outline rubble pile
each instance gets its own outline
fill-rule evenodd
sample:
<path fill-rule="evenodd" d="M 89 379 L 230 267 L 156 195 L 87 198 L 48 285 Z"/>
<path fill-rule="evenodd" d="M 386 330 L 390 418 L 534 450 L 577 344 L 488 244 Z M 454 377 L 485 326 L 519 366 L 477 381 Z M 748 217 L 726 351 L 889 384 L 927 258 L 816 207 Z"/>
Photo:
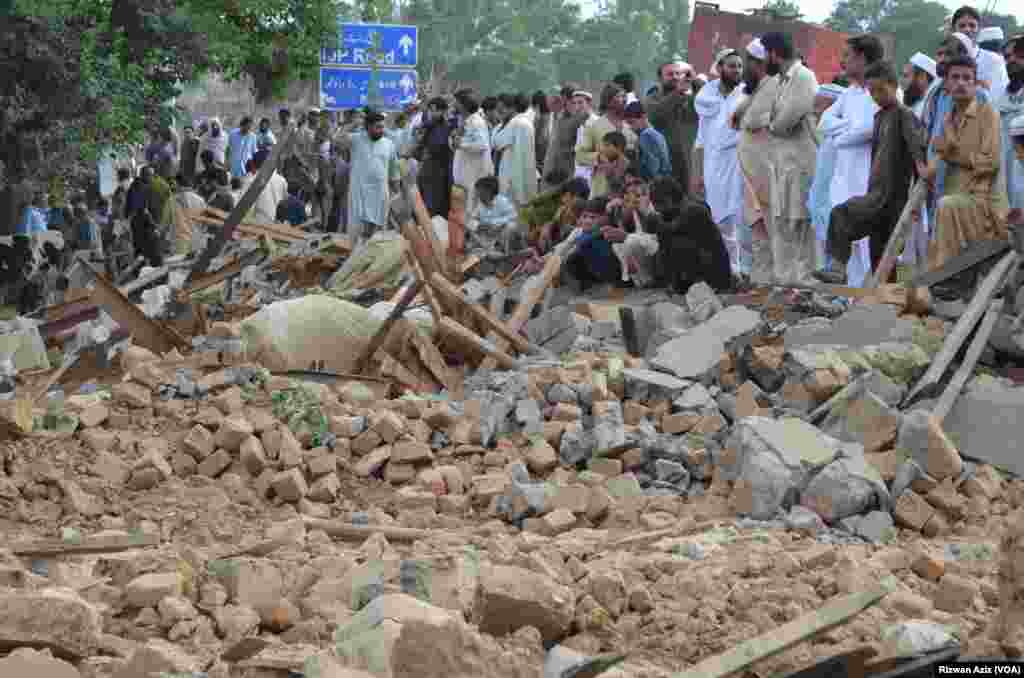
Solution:
<path fill-rule="evenodd" d="M 3 543 L 0 548 L 1 675 L 42 675 L 63 678 L 276 678 L 569 677 L 665 678 L 793 623 L 807 627 L 805 641 L 769 658 L 749 644 L 750 671 L 780 676 L 866 645 L 884 661 L 956 645 L 964 656 L 1019 657 L 1024 653 L 1018 604 L 1020 522 L 1010 516 L 1024 505 L 1024 486 L 988 446 L 992 433 L 966 434 L 989 402 L 1002 404 L 1001 436 L 1020 401 L 1011 385 L 990 376 L 974 377 L 945 418 L 930 398 L 909 396 L 955 329 L 949 321 L 903 315 L 894 303 L 853 304 L 810 294 L 784 309 L 717 296 L 703 283 L 682 297 L 659 292 L 567 298 L 561 288 L 536 311 L 505 323 L 425 294 L 425 308 L 409 310 L 400 333 L 387 337 L 388 318 L 406 309 L 391 293 L 364 298 L 370 274 L 396 280 L 396 272 L 295 250 L 269 267 L 297 284 L 263 283 L 248 315 L 197 318 L 191 342 L 159 320 L 137 321 L 110 368 L 61 400 L 22 400 L 7 418 L 34 426 L 0 444 Z M 449 301 L 458 295 L 503 317 L 502 294 L 539 301 L 493 277 L 430 288 Z M 871 598 L 818 631 L 825 609 L 849 595 Z M 334 265 L 347 301 L 313 293 Z M 354 363 L 384 327 L 373 366 Z M 130 315 L 114 298 L 109 319 L 121 325 Z M 52 322 L 40 330 L 50 343 L 59 331 Z M 387 310 L 359 308 L 389 298 Z"/>

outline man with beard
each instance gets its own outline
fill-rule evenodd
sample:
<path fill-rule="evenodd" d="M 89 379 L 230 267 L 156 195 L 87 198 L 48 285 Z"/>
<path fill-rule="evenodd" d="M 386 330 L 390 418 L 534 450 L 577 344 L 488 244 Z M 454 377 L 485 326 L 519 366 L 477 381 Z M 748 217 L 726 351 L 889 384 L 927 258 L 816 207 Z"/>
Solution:
<path fill-rule="evenodd" d="M 732 270 L 738 273 L 749 272 L 749 266 L 744 251 L 749 248 L 749 233 L 743 222 L 743 182 L 737 151 L 739 132 L 731 126 L 730 121 L 743 96 L 739 85 L 742 73 L 742 59 L 736 50 L 726 48 L 720 51 L 714 63 L 720 77 L 702 87 L 695 100 L 695 107 L 700 119 L 697 140 L 701 149 L 694 151 L 695 167 L 703 168 L 703 176 L 695 174 L 695 179 L 703 185 L 706 198 L 714 221 L 718 226 L 728 249 Z"/>
<path fill-rule="evenodd" d="M 246 116 L 241 119 L 239 128 L 232 131 L 229 136 L 228 148 L 229 168 L 234 178 L 241 178 L 245 176 L 248 161 L 252 159 L 258 149 L 258 136 L 252 131 L 252 117 Z"/>
<path fill-rule="evenodd" d="M 848 39 L 849 50 L 846 61 L 846 74 L 850 84 L 826 115 L 846 124 L 834 137 L 835 161 L 829 189 L 830 210 L 853 198 L 867 193 L 871 169 L 872 137 L 875 126 L 875 116 L 879 108 L 867 90 L 864 79 L 866 70 L 883 59 L 884 50 L 878 38 L 870 35 L 861 35 Z M 879 254 L 886 244 L 862 240 L 854 244 L 854 256 L 849 267 L 843 267 L 838 273 L 834 270 L 817 274 L 826 281 L 858 287 L 870 273 L 872 256 L 877 248 Z"/>
<path fill-rule="evenodd" d="M 644 104 L 652 125 L 665 136 L 672 154 L 671 161 L 675 178 L 684 189 L 690 186 L 691 155 L 698 128 L 698 119 L 691 90 L 695 70 L 690 65 L 678 60 L 674 60 L 660 65 L 657 73 L 660 85 L 658 91 L 647 98 Z"/>
<path fill-rule="evenodd" d="M 918 51 L 904 67 L 904 105 L 908 106 L 919 119 L 923 117 L 925 97 L 937 75 L 936 68 L 936 61 L 924 54 Z"/>
<path fill-rule="evenodd" d="M 768 126 L 778 87 L 778 76 L 768 76 L 766 69 L 767 53 L 760 39 L 755 39 L 747 46 L 744 70 L 744 92 L 747 98 L 742 101 L 733 117 L 733 126 L 741 132 L 738 142 L 738 157 L 744 185 L 744 211 L 743 222 L 751 225 L 751 279 L 758 283 L 770 282 L 772 275 L 770 245 L 766 223 L 770 210 L 770 169 L 768 161 L 771 139 Z"/>
<path fill-rule="evenodd" d="M 386 226 L 391 193 L 397 191 L 400 174 L 399 160 L 393 141 L 385 136 L 384 116 L 374 110 L 366 113 L 363 131 L 339 135 L 340 148 L 350 150 L 351 164 L 348 205 L 348 237 L 355 243 L 371 235 L 373 230 Z"/>
<path fill-rule="evenodd" d="M 577 133 L 586 118 L 580 110 L 580 100 L 572 96 L 578 88 L 574 85 L 568 84 L 561 88 L 559 97 L 562 111 L 553 115 L 552 131 L 543 164 L 542 174 L 545 190 L 553 190 L 572 178 L 575 168 L 574 155 Z"/>
<path fill-rule="evenodd" d="M 1000 182 L 1001 140 L 999 116 L 990 104 L 977 101 L 976 63 L 969 57 L 961 56 L 946 62 L 945 86 L 953 100 L 953 109 L 947 117 L 942 133 L 931 142 L 936 154 L 924 173 L 927 180 L 934 181 L 938 162 L 943 161 L 946 167 L 944 189 L 937 204 L 935 233 L 929 253 L 929 267 L 933 270 L 942 266 L 976 240 L 1007 240 L 1005 185 Z M 951 297 L 962 297 L 967 291 L 968 277 L 964 276 L 946 286 Z"/>
<path fill-rule="evenodd" d="M 1005 177 L 1006 187 L 1010 210 L 1008 220 L 1010 224 L 1024 224 L 1024 166 L 1015 154 L 1010 132 L 1011 123 L 1024 113 L 1024 33 L 1011 38 L 1007 44 L 1004 51 L 1009 83 L 1001 95 L 996 98 L 994 105 L 1001 118 L 1002 136 L 1002 170 Z"/>
<path fill-rule="evenodd" d="M 618 84 L 610 83 L 602 91 L 601 100 L 602 116 L 587 124 L 582 131 L 582 138 L 575 148 L 576 164 L 588 168 L 591 181 L 591 199 L 607 196 L 609 186 L 607 174 L 594 171 L 601 162 L 601 147 L 606 135 L 612 132 L 620 132 L 625 136 L 627 153 L 635 152 L 637 137 L 626 123 L 624 116 L 626 96 L 625 92 Z"/>
<path fill-rule="evenodd" d="M 977 45 L 979 33 L 981 29 L 981 15 L 975 8 L 968 6 L 963 6 L 954 13 L 952 20 L 953 32 L 964 35 L 972 43 L 968 50 L 968 54 L 978 65 L 977 79 L 980 86 L 987 89 L 991 95 L 996 95 L 1005 89 L 1008 79 L 1007 69 L 1003 58 L 999 53 L 980 49 Z"/>
<path fill-rule="evenodd" d="M 815 264 L 814 231 L 810 224 L 806 198 L 815 167 L 816 145 L 812 120 L 818 85 L 815 74 L 798 61 L 791 36 L 783 33 L 767 33 L 761 40 L 766 52 L 766 73 L 779 76 L 778 90 L 768 127 L 771 138 L 768 161 L 772 195 L 775 200 L 769 213 L 767 223 L 771 247 L 772 268 L 776 282 L 808 283 Z"/>
<path fill-rule="evenodd" d="M 898 77 L 894 68 L 886 62 L 877 62 L 868 68 L 864 75 L 865 83 L 879 110 L 875 118 L 870 157 L 870 174 L 866 194 L 852 197 L 831 210 L 827 241 L 829 253 L 833 260 L 835 272 L 844 273 L 853 252 L 854 241 L 867 236 L 871 243 L 869 270 L 879 264 L 885 247 L 908 199 L 910 183 L 917 168 L 924 168 L 925 144 L 923 128 L 912 112 L 898 101 Z"/>
<path fill-rule="evenodd" d="M 447 117 L 448 109 L 447 101 L 440 97 L 435 97 L 427 103 L 427 117 L 420 132 L 421 136 L 414 155 L 419 160 L 421 168 L 418 177 L 418 186 L 429 215 L 447 217 L 449 209 L 449 193 L 451 182 L 451 173 L 452 153 L 449 141 L 452 131 Z"/>

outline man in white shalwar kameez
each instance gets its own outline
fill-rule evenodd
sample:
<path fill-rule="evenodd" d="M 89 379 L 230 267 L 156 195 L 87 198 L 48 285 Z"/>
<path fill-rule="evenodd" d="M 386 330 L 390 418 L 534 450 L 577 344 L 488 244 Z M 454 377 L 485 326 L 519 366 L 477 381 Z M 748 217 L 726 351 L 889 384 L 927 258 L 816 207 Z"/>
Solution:
<path fill-rule="evenodd" d="M 952 20 L 953 35 L 958 37 L 963 42 L 968 54 L 977 63 L 977 78 L 979 85 L 987 89 L 993 97 L 998 96 L 1006 87 L 1009 80 L 1005 61 L 1002 54 L 982 49 L 977 45 L 981 28 L 981 15 L 975 8 L 968 6 L 963 6 L 954 13 Z"/>
<path fill-rule="evenodd" d="M 525 206 L 537 193 L 538 187 L 534 130 L 527 114 L 528 103 L 523 96 L 519 102 L 519 109 L 510 121 L 494 135 L 493 144 L 494 149 L 502 153 L 499 165 L 499 180 L 500 192 L 508 197 L 519 208 Z M 499 107 L 504 107 L 505 103 L 499 103 Z"/>
<path fill-rule="evenodd" d="M 721 76 L 701 88 L 695 100 L 695 108 L 700 118 L 697 139 L 699 150 L 695 149 L 695 154 L 703 155 L 694 165 L 703 168 L 703 177 L 696 178 L 703 183 L 706 201 L 711 209 L 713 219 L 720 229 L 729 254 L 732 271 L 745 274 L 749 272 L 749 259 L 742 253 L 750 248 L 749 225 L 744 223 L 743 204 L 744 184 L 738 156 L 739 131 L 731 126 L 732 117 L 743 98 L 742 88 L 738 86 L 741 80 L 743 69 L 741 56 L 736 50 L 722 49 L 714 62 Z"/>
<path fill-rule="evenodd" d="M 475 93 L 466 91 L 456 95 L 456 102 L 465 121 L 453 144 L 455 148 L 453 163 L 453 181 L 464 188 L 467 194 L 466 213 L 471 214 L 475 212 L 476 206 L 475 185 L 478 180 L 494 173 L 494 168 L 491 150 L 490 130 Z"/>
<path fill-rule="evenodd" d="M 871 152 L 875 118 L 878 108 L 864 85 L 864 74 L 867 68 L 884 57 L 884 49 L 877 37 L 870 35 L 861 35 L 848 39 L 849 50 L 846 65 L 846 71 L 850 85 L 826 114 L 848 123 L 844 131 L 834 137 L 836 152 L 834 170 L 829 191 L 830 205 L 832 209 L 854 197 L 862 196 L 867 193 L 871 167 Z M 855 243 L 853 255 L 847 267 L 847 285 L 854 287 L 861 286 L 871 270 L 869 239 L 863 238 Z"/>
<path fill-rule="evenodd" d="M 372 235 L 372 231 L 386 226 L 392 190 L 396 190 L 400 175 L 399 161 L 394 141 L 385 135 L 384 116 L 373 111 L 365 116 L 364 130 L 340 136 L 339 140 L 341 147 L 351 149 L 351 169 L 349 189 L 347 236 L 355 243 Z"/>

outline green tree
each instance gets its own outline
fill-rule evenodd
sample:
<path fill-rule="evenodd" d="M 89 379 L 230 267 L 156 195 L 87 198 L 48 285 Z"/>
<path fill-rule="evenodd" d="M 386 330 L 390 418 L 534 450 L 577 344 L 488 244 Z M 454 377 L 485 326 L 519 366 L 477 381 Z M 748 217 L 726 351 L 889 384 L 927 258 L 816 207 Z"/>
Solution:
<path fill-rule="evenodd" d="M 763 5 L 762 10 L 772 13 L 780 17 L 799 19 L 803 16 L 800 6 L 792 0 L 768 0 Z"/>
<path fill-rule="evenodd" d="M 941 35 L 941 28 L 948 11 L 945 5 L 931 0 L 839 0 L 826 23 L 831 29 L 850 33 L 887 32 L 895 36 L 896 54 L 886 55 L 899 69 L 916 51 L 933 54 Z"/>

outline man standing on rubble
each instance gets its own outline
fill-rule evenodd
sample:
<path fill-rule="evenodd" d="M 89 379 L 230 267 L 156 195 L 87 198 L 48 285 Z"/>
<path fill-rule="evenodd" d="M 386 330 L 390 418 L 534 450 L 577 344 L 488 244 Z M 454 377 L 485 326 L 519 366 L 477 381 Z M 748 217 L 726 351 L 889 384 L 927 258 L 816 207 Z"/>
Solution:
<path fill-rule="evenodd" d="M 355 242 L 370 236 L 375 229 L 386 227 L 391 194 L 399 189 L 400 167 L 396 148 L 393 141 L 385 135 L 384 116 L 376 111 L 366 113 L 363 131 L 339 135 L 339 145 L 351 151 L 351 170 L 349 190 L 347 235 Z"/>
<path fill-rule="evenodd" d="M 809 283 L 815 262 L 814 230 L 810 223 L 806 197 L 814 173 L 817 148 L 814 133 L 813 113 L 818 84 L 814 73 L 799 61 L 790 34 L 770 33 L 760 38 L 767 54 L 766 67 L 768 75 L 779 75 L 778 89 L 768 128 L 772 139 L 768 160 L 773 201 L 767 223 L 775 282 Z"/>
<path fill-rule="evenodd" d="M 694 107 L 694 96 L 692 92 L 694 73 L 693 67 L 679 59 L 662 64 L 657 71 L 660 83 L 658 91 L 647 98 L 644 104 L 652 125 L 663 134 L 667 141 L 672 155 L 671 160 L 674 176 L 685 191 L 690 185 L 691 155 L 698 129 L 698 116 Z"/>
<path fill-rule="evenodd" d="M 1011 37 L 1005 48 L 1006 66 L 1009 78 L 1009 83 L 1003 92 L 995 98 L 994 106 L 1001 116 L 1002 126 L 1002 171 L 1005 178 L 1010 211 L 1008 219 L 1010 225 L 1024 223 L 1024 163 L 1017 159 L 1010 135 L 1010 124 L 1024 113 L 1024 34 Z"/>
<path fill-rule="evenodd" d="M 778 76 L 769 76 L 766 71 L 767 53 L 760 39 L 755 39 L 747 46 L 744 68 L 744 90 L 747 97 L 738 107 L 732 123 L 741 132 L 738 144 L 738 156 L 744 184 L 744 213 L 743 222 L 751 224 L 751 280 L 757 283 L 769 282 L 773 274 L 767 226 L 767 219 L 771 209 L 770 200 L 770 173 L 768 163 L 768 151 L 772 142 L 768 126 L 778 87 Z"/>

